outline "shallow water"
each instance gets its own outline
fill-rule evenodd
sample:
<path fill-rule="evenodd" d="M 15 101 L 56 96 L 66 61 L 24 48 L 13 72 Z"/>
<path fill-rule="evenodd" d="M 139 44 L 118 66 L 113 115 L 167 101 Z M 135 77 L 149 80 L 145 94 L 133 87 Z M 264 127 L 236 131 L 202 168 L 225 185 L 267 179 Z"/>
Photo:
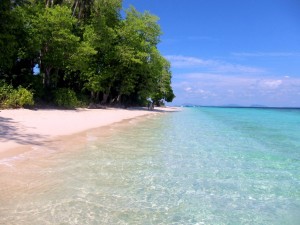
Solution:
<path fill-rule="evenodd" d="M 146 120 L 131 120 L 130 124 L 122 127 L 112 126 L 108 135 L 103 136 L 98 132 L 89 132 L 85 134 L 86 143 L 71 149 L 47 149 L 46 157 L 34 157 L 39 148 L 18 160 L 0 161 L 1 176 L 0 199 L 0 224 L 215 224 L 286 224 L 295 225 L 300 223 L 300 110 L 212 108 L 187 108 L 180 112 L 151 117 Z"/>

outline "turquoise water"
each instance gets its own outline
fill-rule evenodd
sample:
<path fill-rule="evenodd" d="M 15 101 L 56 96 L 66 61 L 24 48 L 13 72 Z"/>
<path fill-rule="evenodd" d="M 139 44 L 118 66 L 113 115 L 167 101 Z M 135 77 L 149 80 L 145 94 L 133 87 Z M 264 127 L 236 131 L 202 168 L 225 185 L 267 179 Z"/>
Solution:
<path fill-rule="evenodd" d="M 119 129 L 115 126 L 110 134 L 103 137 L 90 133 L 86 134 L 87 144 L 75 151 L 60 151 L 39 160 L 35 160 L 27 167 L 23 167 L 22 172 L 16 172 L 12 164 L 5 177 L 14 176 L 18 184 L 13 193 L 2 185 L 0 191 L 0 224 L 238 224 L 281 224 L 296 225 L 300 223 L 300 110 L 282 109 L 214 108 L 204 108 L 186 108 L 181 112 L 172 113 L 150 117 L 146 120 L 132 121 L 130 125 Z"/>

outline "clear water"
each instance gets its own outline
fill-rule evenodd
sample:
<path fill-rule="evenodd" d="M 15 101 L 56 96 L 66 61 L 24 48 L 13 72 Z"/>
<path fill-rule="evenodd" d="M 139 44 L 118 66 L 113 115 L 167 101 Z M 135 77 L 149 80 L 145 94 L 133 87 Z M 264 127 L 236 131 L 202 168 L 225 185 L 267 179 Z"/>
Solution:
<path fill-rule="evenodd" d="M 132 121 L 131 125 L 111 133 L 105 137 L 98 137 L 91 133 L 87 133 L 87 141 L 85 145 L 76 150 L 58 151 L 40 159 L 26 159 L 21 172 L 13 162 L 2 161 L 2 170 L 0 192 L 0 224 L 173 224 L 278 224 L 296 225 L 300 224 L 300 110 L 276 109 L 201 108 L 187 108 L 180 112 L 157 116 L 138 122 Z"/>

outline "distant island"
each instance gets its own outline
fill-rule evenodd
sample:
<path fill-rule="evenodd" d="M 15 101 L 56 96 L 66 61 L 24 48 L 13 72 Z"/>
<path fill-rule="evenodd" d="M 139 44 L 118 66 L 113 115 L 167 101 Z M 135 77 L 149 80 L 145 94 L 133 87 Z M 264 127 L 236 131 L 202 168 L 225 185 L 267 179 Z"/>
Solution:
<path fill-rule="evenodd" d="M 235 104 L 221 105 L 207 105 L 189 104 L 184 104 L 176 106 L 179 107 L 207 107 L 224 108 L 261 108 L 278 109 L 299 109 L 300 107 L 284 107 L 268 106 L 256 104 L 251 105 L 247 106 Z"/>

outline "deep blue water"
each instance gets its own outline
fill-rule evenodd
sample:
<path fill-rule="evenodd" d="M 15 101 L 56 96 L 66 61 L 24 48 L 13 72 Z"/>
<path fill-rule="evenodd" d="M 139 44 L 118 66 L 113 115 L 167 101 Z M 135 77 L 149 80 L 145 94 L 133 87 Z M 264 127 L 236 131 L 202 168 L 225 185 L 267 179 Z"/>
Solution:
<path fill-rule="evenodd" d="M 18 203 L 17 210 L 13 202 L 6 206 L 0 206 L 0 221 L 27 224 L 90 224 L 249 224 L 274 225 L 278 224 L 296 225 L 300 223 L 300 110 L 290 109 L 219 108 L 201 107 L 197 108 L 184 108 L 182 112 L 169 113 L 135 121 L 125 128 L 111 127 L 116 131 L 105 137 L 97 137 L 92 133 L 87 134 L 87 143 L 81 150 L 68 153 L 54 154 L 47 162 L 50 166 L 40 166 L 38 174 L 47 185 L 39 191 L 25 193 L 24 200 Z M 49 160 L 56 163 L 49 164 Z"/>

